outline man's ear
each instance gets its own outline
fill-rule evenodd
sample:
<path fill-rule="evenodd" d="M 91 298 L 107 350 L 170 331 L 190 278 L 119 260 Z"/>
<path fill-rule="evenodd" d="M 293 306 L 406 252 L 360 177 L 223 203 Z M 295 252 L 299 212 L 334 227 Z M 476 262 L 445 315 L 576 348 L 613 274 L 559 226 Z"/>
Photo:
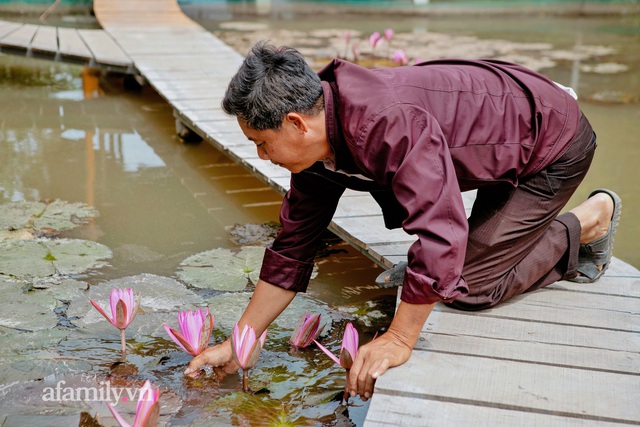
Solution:
<path fill-rule="evenodd" d="M 285 121 L 290 123 L 296 127 L 299 131 L 303 132 L 307 132 L 308 130 L 308 126 L 303 116 L 298 113 L 294 112 L 289 112 L 285 117 Z"/>

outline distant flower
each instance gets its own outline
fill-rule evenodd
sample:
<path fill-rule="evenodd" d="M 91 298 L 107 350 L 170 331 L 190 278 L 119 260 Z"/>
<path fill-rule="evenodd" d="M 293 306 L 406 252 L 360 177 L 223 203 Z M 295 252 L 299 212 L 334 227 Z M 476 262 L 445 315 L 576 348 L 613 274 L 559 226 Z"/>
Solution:
<path fill-rule="evenodd" d="M 384 30 L 384 37 L 388 43 L 389 42 L 390 42 L 394 35 L 394 30 L 390 28 Z"/>
<path fill-rule="evenodd" d="M 231 344 L 233 357 L 243 370 L 243 390 L 248 392 L 248 371 L 257 363 L 261 349 L 264 345 L 266 338 L 267 330 L 265 330 L 258 340 L 256 339 L 255 330 L 250 325 L 245 325 L 241 333 L 236 322 L 231 337 Z"/>
<path fill-rule="evenodd" d="M 380 34 L 379 32 L 375 32 L 371 34 L 369 38 L 369 42 L 372 52 L 373 53 L 376 47 L 380 45 L 382 43 L 382 39 Z"/>
<path fill-rule="evenodd" d="M 350 322 L 346 326 L 341 346 L 340 357 L 338 358 L 325 347 L 315 340 L 314 341 L 324 353 L 328 355 L 334 362 L 345 368 L 348 376 L 354 360 L 355 360 L 359 345 L 359 336 L 357 331 Z M 345 387 L 344 400 L 348 402 L 348 393 Z"/>
<path fill-rule="evenodd" d="M 324 329 L 324 325 L 320 326 L 321 314 L 316 314 L 310 315 L 306 313 L 301 316 L 301 317 L 289 341 L 290 344 L 298 348 L 304 348 L 311 344 L 316 337 L 321 334 L 322 330 Z"/>
<path fill-rule="evenodd" d="M 125 289 L 112 289 L 110 296 L 110 301 L 111 317 L 94 301 L 90 299 L 90 302 L 107 320 L 121 331 L 122 354 L 126 352 L 125 334 L 125 330 L 134 319 L 137 313 L 141 298 L 139 294 L 135 300 L 132 288 Z"/>
<path fill-rule="evenodd" d="M 392 58 L 394 62 L 400 65 L 406 65 L 408 62 L 408 58 L 405 53 L 402 49 L 400 49 L 395 51 Z"/>
<path fill-rule="evenodd" d="M 159 388 L 153 389 L 151 383 L 148 379 L 140 390 L 135 417 L 133 425 L 131 425 L 124 420 L 122 416 L 118 413 L 111 403 L 106 404 L 118 422 L 123 427 L 154 427 L 158 425 L 159 411 L 159 401 L 160 393 Z"/>
<path fill-rule="evenodd" d="M 178 313 L 178 321 L 180 332 L 178 332 L 166 324 L 163 326 L 171 338 L 185 351 L 193 356 L 196 356 L 206 349 L 213 330 L 214 319 L 207 307 L 203 312 L 202 308 L 198 308 L 194 313 L 190 310 Z"/>

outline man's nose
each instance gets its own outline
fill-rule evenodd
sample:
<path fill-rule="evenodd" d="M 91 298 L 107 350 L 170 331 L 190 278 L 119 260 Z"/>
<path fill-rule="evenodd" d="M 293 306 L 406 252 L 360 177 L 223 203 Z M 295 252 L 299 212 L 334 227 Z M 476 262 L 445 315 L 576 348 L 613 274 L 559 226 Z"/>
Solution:
<path fill-rule="evenodd" d="M 269 160 L 269 157 L 266 151 L 263 147 L 258 147 L 257 149 L 257 153 L 260 159 L 265 160 Z"/>

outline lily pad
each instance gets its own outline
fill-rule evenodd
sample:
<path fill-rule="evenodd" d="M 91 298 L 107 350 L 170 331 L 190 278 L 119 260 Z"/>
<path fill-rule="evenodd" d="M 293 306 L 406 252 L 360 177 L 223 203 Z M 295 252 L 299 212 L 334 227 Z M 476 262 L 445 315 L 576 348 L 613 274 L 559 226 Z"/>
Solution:
<path fill-rule="evenodd" d="M 101 268 L 107 264 L 102 260 L 111 258 L 112 254 L 109 248 L 99 243 L 76 239 L 56 239 L 39 238 L 31 240 L 12 240 L 0 243 L 0 278 L 11 278 L 21 280 L 27 280 L 39 277 L 45 277 L 57 275 L 65 276 L 82 273 L 93 268 Z"/>
<path fill-rule="evenodd" d="M 66 314 L 70 318 L 79 318 L 73 323 L 79 326 L 84 326 L 104 320 L 104 317 L 97 312 L 88 300 L 94 300 L 110 314 L 109 299 L 112 288 L 132 288 L 135 294 L 141 294 L 140 312 L 144 313 L 157 312 L 168 312 L 174 317 L 177 311 L 193 309 L 204 304 L 203 298 L 185 287 L 185 285 L 171 278 L 149 274 L 126 277 L 112 280 L 92 286 L 82 297 L 72 301 Z M 139 321 L 136 316 L 134 323 Z M 160 324 L 159 329 L 162 329 Z"/>
<path fill-rule="evenodd" d="M 251 245 L 266 246 L 272 243 L 281 228 L 280 224 L 273 222 L 258 224 L 236 224 L 226 227 L 225 229 L 230 235 L 233 242 L 239 245 Z"/>
<path fill-rule="evenodd" d="M 62 306 L 62 301 L 67 301 L 81 295 L 85 283 L 72 280 L 63 281 L 61 285 L 57 285 L 45 290 L 33 290 L 19 283 L 11 283 L 0 280 L 0 326 L 13 329 L 33 331 L 51 329 L 58 324 L 59 318 L 54 310 Z"/>
<path fill-rule="evenodd" d="M 191 256 L 182 262 L 177 273 L 178 278 L 188 284 L 198 288 L 208 288 L 223 291 L 242 291 L 247 285 L 249 280 L 256 284 L 265 248 L 252 246 L 245 246 L 238 253 L 222 248 L 214 249 Z"/>
<path fill-rule="evenodd" d="M 17 230 L 26 228 L 38 231 L 58 231 L 71 229 L 87 222 L 88 219 L 96 217 L 99 215 L 98 211 L 93 207 L 80 202 L 74 203 L 57 200 L 46 202 L 24 201 L 4 204 L 0 205 L 0 229 L 7 230 Z"/>
<path fill-rule="evenodd" d="M 64 329 L 49 328 L 31 332 L 13 332 L 0 335 L 0 383 L 7 385 L 11 381 L 42 378 L 48 375 L 73 371 L 79 372 L 89 366 L 80 366 L 71 361 L 61 357 L 55 349 L 59 343 L 72 333 L 72 330 Z"/>

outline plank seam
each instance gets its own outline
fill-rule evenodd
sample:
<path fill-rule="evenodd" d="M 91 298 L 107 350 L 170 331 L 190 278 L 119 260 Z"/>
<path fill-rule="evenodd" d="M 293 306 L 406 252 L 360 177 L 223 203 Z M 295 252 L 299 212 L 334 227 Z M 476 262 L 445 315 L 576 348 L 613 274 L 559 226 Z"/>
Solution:
<path fill-rule="evenodd" d="M 608 331 L 619 332 L 631 333 L 636 334 L 640 332 L 639 330 L 615 328 L 609 327 L 589 326 L 571 323 L 565 323 L 554 321 L 550 321 L 535 319 L 520 318 L 518 317 L 500 315 L 484 314 L 475 313 L 472 315 L 466 315 L 473 317 L 479 317 L 496 319 L 520 321 L 530 323 L 536 323 L 549 325 L 562 326 L 568 326 L 581 328 L 588 329 L 595 329 Z M 461 313 L 455 312 L 458 314 L 465 315 L 464 311 Z"/>
<path fill-rule="evenodd" d="M 582 370 L 592 372 L 596 371 L 599 372 L 635 376 L 640 376 L 640 372 L 636 373 L 611 369 L 578 366 L 574 365 L 539 361 L 524 360 L 504 357 L 473 354 L 451 351 L 432 349 L 418 348 L 414 348 L 414 351 L 439 353 L 440 354 L 445 354 L 494 360 L 514 362 L 523 364 L 527 364 L 547 366 Z M 518 342 L 514 340 L 503 340 L 506 341 L 511 341 Z M 558 344 L 562 347 L 567 345 Z"/>

